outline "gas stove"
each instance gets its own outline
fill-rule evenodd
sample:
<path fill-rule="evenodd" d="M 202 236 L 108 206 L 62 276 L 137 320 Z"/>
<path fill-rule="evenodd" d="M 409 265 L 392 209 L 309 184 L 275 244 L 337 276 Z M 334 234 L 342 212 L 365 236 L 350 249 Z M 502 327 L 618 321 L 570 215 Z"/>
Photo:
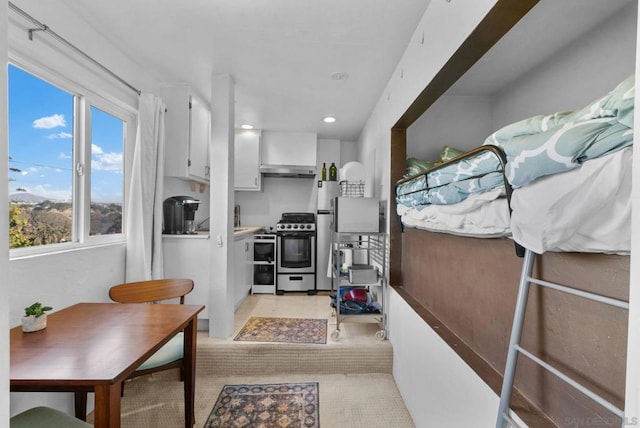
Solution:
<path fill-rule="evenodd" d="M 277 246 L 278 250 L 277 265 L 277 278 L 276 293 L 280 294 L 291 291 L 304 292 L 315 295 L 316 289 L 316 277 L 315 273 L 316 253 L 316 219 L 314 213 L 283 213 L 281 218 L 276 227 Z"/>
<path fill-rule="evenodd" d="M 315 213 L 283 213 L 281 219 L 276 225 L 276 232 L 289 231 L 296 231 L 313 232 L 316 230 L 315 219 Z"/>

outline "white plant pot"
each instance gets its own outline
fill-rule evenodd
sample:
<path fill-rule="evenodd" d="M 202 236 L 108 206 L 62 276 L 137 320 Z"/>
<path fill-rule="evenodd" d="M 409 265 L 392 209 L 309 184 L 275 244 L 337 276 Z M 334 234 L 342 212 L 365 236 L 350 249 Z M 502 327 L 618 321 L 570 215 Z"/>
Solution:
<path fill-rule="evenodd" d="M 36 317 L 32 315 L 22 317 L 22 326 L 23 332 L 33 332 L 41 330 L 47 327 L 47 315 L 43 314 L 42 316 Z"/>

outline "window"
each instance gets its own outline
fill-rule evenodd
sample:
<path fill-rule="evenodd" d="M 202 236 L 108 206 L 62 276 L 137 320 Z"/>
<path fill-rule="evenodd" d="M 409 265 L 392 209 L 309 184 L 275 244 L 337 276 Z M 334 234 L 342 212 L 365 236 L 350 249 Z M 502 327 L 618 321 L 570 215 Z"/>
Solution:
<path fill-rule="evenodd" d="M 124 121 L 92 106 L 90 110 L 91 114 L 91 172 L 90 235 L 118 234 L 122 232 L 123 180 L 123 163 Z"/>
<path fill-rule="evenodd" d="M 47 81 L 14 65 L 9 65 L 8 73 L 9 93 L 8 123 L 9 151 L 10 249 L 58 244 L 83 243 L 102 238 L 106 235 L 121 236 L 123 227 L 124 169 L 123 155 L 131 114 L 90 92 L 78 88 L 68 89 L 51 78 Z"/>

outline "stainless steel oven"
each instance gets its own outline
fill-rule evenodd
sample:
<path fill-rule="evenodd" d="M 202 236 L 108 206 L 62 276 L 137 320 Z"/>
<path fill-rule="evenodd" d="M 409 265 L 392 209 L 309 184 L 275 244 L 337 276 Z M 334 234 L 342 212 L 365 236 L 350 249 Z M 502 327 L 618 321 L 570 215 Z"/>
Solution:
<path fill-rule="evenodd" d="M 316 293 L 316 282 L 315 278 L 316 264 L 316 240 L 315 213 L 284 213 L 276 226 L 277 244 L 278 255 L 277 260 L 277 293 L 281 294 L 287 291 L 304 291 L 311 294 Z"/>

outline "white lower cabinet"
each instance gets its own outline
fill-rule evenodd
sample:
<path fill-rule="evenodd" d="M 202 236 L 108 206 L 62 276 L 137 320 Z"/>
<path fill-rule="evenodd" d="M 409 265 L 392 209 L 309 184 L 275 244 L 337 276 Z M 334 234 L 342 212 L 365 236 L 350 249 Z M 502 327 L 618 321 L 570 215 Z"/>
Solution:
<path fill-rule="evenodd" d="M 192 304 L 205 305 L 205 309 L 199 315 L 199 319 L 209 319 L 208 307 L 210 283 L 209 285 L 210 262 L 209 258 L 210 252 L 210 240 L 206 237 L 178 237 L 174 238 L 165 236 L 163 240 L 164 262 L 164 272 L 166 278 L 188 278 L 194 280 L 194 290 L 185 297 L 185 304 Z"/>
<path fill-rule="evenodd" d="M 247 297 L 251 290 L 252 251 L 253 245 L 253 236 L 252 235 L 236 240 L 234 243 L 234 303 L 235 309 L 239 307 L 243 300 Z"/>
<path fill-rule="evenodd" d="M 163 240 L 164 262 L 164 272 L 166 278 L 188 278 L 194 280 L 194 290 L 185 297 L 185 303 L 192 304 L 205 305 L 204 311 L 199 314 L 199 319 L 209 319 L 209 312 L 208 308 L 210 284 L 209 278 L 211 261 L 210 256 L 211 252 L 210 248 L 211 242 L 208 237 L 175 237 L 164 235 Z M 232 292 L 235 310 L 251 292 L 252 268 L 253 234 L 234 241 L 233 252 L 234 266 L 231 279 L 233 284 Z"/>

